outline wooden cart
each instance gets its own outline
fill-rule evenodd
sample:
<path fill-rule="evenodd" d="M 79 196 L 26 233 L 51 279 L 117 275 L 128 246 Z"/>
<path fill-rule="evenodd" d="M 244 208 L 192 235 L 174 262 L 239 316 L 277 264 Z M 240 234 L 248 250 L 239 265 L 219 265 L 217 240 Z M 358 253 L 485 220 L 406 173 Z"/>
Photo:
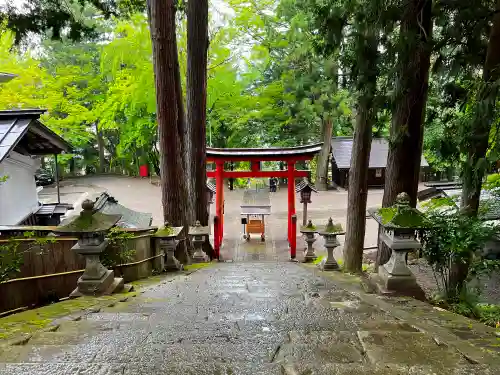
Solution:
<path fill-rule="evenodd" d="M 271 206 L 269 196 L 269 192 L 264 190 L 245 190 L 243 198 L 243 202 L 241 205 L 241 212 L 243 228 L 244 233 L 243 238 L 249 241 L 252 233 L 261 235 L 261 240 L 265 241 L 265 217 L 271 214 Z"/>

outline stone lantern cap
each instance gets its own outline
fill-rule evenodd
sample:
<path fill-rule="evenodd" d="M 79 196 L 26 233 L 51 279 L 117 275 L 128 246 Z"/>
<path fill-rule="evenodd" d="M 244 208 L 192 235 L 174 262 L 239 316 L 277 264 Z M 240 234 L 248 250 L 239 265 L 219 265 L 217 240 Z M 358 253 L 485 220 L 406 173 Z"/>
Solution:
<path fill-rule="evenodd" d="M 121 215 L 109 215 L 94 211 L 94 203 L 90 200 L 85 200 L 82 204 L 82 209 L 83 209 L 78 217 L 66 224 L 58 226 L 53 232 L 69 235 L 67 234 L 72 234 L 76 236 L 85 234 L 106 232 L 116 225 L 121 218 Z"/>
<path fill-rule="evenodd" d="M 208 236 L 210 232 L 209 227 L 207 226 L 202 226 L 200 222 L 201 221 L 196 221 L 195 225 L 191 227 L 189 227 L 189 232 L 187 233 L 191 236 L 201 236 L 205 235 Z"/>
<path fill-rule="evenodd" d="M 172 227 L 168 221 L 164 223 L 164 226 L 160 228 L 155 232 L 154 237 L 161 238 L 174 238 L 178 237 L 181 232 L 182 232 L 183 228 L 182 226 L 178 227 Z"/>
<path fill-rule="evenodd" d="M 414 230 L 428 228 L 429 223 L 424 214 L 415 208 L 410 207 L 410 198 L 408 194 L 403 192 L 398 195 L 393 206 L 367 210 L 369 213 L 383 228 L 391 230 L 404 229 L 410 229 Z"/>
<path fill-rule="evenodd" d="M 313 191 L 317 193 L 317 190 L 313 184 L 309 182 L 310 181 L 306 178 L 305 177 L 302 181 L 297 184 L 295 189 L 296 193 L 298 193 L 304 191 L 309 192 Z"/>
<path fill-rule="evenodd" d="M 318 230 L 314 224 L 313 224 L 311 220 L 309 220 L 307 225 L 306 226 L 302 226 L 300 230 L 301 233 L 316 233 Z"/>
<path fill-rule="evenodd" d="M 206 184 L 207 191 L 208 191 L 214 194 L 216 193 L 216 188 L 215 184 L 214 184 L 211 182 L 207 181 Z"/>
<path fill-rule="evenodd" d="M 323 236 L 328 235 L 343 235 L 346 233 L 345 232 L 342 227 L 341 224 L 335 223 L 333 221 L 331 217 L 330 217 L 326 225 L 318 231 L 319 234 Z"/>

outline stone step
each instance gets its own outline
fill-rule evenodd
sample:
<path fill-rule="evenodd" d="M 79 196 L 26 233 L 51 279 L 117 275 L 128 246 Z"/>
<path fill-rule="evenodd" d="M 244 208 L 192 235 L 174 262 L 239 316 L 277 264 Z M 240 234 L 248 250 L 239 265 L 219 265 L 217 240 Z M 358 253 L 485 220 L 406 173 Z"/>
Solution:
<path fill-rule="evenodd" d="M 339 332 L 325 331 L 293 331 L 289 333 L 289 342 L 283 344 L 275 357 L 276 361 L 298 370 L 297 374 L 308 373 L 308 368 L 315 368 L 318 364 L 334 366 L 345 363 L 373 365 L 383 364 L 398 366 L 426 366 L 431 368 L 439 374 L 445 374 L 448 369 L 452 369 L 469 364 L 465 358 L 455 350 L 435 340 L 429 335 L 420 332 L 396 331 L 382 331 L 374 330 L 353 332 L 343 331 Z M 395 328 L 390 326 L 384 328 Z M 396 370 L 395 374 L 400 374 Z"/>
<path fill-rule="evenodd" d="M 154 364 L 146 361 L 127 364 L 113 364 L 96 362 L 92 363 L 77 362 L 55 363 L 0 363 L 0 375 L 44 375 L 48 374 L 67 375 L 81 374 L 104 375 L 114 374 L 135 375 L 170 375 L 203 374 L 232 375 L 236 374 L 243 375 L 408 375 L 468 375 L 472 374 L 489 375 L 497 375 L 493 371 L 478 365 L 459 366 L 449 369 L 445 372 L 436 372 L 428 366 L 418 366 L 368 365 L 341 364 L 335 365 L 318 365 L 311 367 L 296 366 L 288 364 L 278 365 L 279 364 L 224 363 L 208 361 L 204 364 L 182 363 L 174 363 Z"/>
<path fill-rule="evenodd" d="M 383 364 L 377 365 L 355 364 L 328 364 L 324 365 L 318 364 L 314 365 L 294 364 L 282 364 L 283 375 L 367 375 L 461 375 L 481 374 L 482 375 L 496 375 L 498 370 L 492 370 L 480 365 L 470 365 L 456 366 L 443 370 L 437 370 L 431 366 L 417 366 L 389 365 Z"/>
<path fill-rule="evenodd" d="M 419 332 L 418 330 L 407 323 L 402 321 L 392 320 L 385 320 L 375 319 L 377 320 L 372 320 L 364 322 L 360 325 L 362 330 L 371 331 L 391 331 L 397 332 L 401 331 L 412 332 Z"/>

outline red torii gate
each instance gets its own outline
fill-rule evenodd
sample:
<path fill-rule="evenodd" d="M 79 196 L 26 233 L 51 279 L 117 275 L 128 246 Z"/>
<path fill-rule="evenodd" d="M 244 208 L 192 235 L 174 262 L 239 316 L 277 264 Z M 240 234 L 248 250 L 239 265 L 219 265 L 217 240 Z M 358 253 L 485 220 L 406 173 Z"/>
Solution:
<path fill-rule="evenodd" d="M 295 170 L 295 163 L 298 161 L 310 160 L 322 149 L 323 142 L 314 144 L 296 147 L 259 149 L 255 148 L 224 149 L 216 148 L 207 148 L 206 152 L 207 162 L 214 162 L 216 166 L 215 171 L 207 171 L 207 177 L 216 179 L 216 220 L 214 226 L 214 240 L 215 254 L 218 259 L 221 245 L 223 240 L 224 206 L 224 178 L 249 178 L 253 177 L 262 178 L 280 177 L 288 179 L 288 240 L 290 248 L 290 255 L 293 260 L 296 256 L 296 225 L 293 225 L 293 215 L 295 215 L 295 178 L 308 177 L 308 170 Z M 279 161 L 286 162 L 287 166 L 287 170 L 273 171 L 264 171 L 260 170 L 260 161 Z M 228 171 L 224 170 L 224 162 L 251 161 L 251 170 L 247 171 Z"/>

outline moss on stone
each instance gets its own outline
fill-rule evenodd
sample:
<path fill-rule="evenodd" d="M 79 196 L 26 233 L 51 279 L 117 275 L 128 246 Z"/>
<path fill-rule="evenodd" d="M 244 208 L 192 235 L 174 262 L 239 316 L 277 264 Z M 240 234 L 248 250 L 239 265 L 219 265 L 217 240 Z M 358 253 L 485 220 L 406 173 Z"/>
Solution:
<path fill-rule="evenodd" d="M 76 313 L 107 301 L 122 298 L 128 294 L 123 293 L 110 296 L 105 296 L 97 298 L 93 297 L 83 297 L 76 299 L 71 299 L 35 309 L 26 311 L 1 318 L 0 319 L 0 339 L 6 339 L 14 337 L 20 334 L 29 334 L 46 327 L 54 320 L 60 317 Z"/>
<path fill-rule="evenodd" d="M 320 264 L 325 257 L 326 256 L 319 256 L 311 263 L 316 265 L 319 264 Z"/>
<path fill-rule="evenodd" d="M 383 208 L 380 208 L 377 212 L 381 219 L 383 225 L 398 227 L 403 228 L 420 228 L 426 226 L 426 220 L 424 216 L 416 210 L 412 209 L 406 209 L 398 211 L 397 207 L 387 207 Z"/>
<path fill-rule="evenodd" d="M 333 224 L 333 226 L 328 226 L 325 228 L 325 232 L 330 233 L 338 233 L 343 231 L 341 224 Z"/>
<path fill-rule="evenodd" d="M 188 265 L 184 266 L 184 270 L 187 271 L 191 271 L 200 269 L 212 266 L 214 264 L 210 262 L 205 262 L 207 263 L 195 263 Z"/>
<path fill-rule="evenodd" d="M 80 214 L 76 219 L 65 225 L 60 228 L 59 227 L 60 231 L 69 232 L 94 232 L 105 231 L 111 228 L 119 219 L 119 215 L 107 215 L 100 212 L 96 212 L 91 215 L 85 212 Z"/>
<path fill-rule="evenodd" d="M 313 224 L 311 220 L 309 220 L 307 225 L 301 227 L 300 231 L 315 231 L 317 229 L 315 225 Z"/>
<path fill-rule="evenodd" d="M 174 229 L 171 227 L 163 227 L 159 229 L 158 230 L 155 234 L 155 236 L 161 237 L 162 236 L 172 236 L 174 233 Z"/>

